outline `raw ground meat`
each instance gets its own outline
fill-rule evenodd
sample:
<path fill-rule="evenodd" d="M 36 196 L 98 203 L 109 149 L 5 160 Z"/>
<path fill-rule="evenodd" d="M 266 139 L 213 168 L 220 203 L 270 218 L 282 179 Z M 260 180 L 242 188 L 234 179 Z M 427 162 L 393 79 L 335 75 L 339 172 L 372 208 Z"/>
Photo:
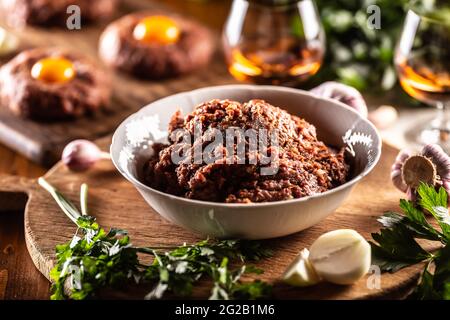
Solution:
<path fill-rule="evenodd" d="M 111 91 L 109 78 L 105 72 L 84 56 L 54 47 L 41 47 L 23 51 L 0 68 L 0 99 L 3 106 L 8 107 L 15 115 L 33 120 L 46 122 L 73 119 L 93 114 L 105 108 L 109 105 Z M 75 73 L 75 77 L 69 81 L 61 83 L 48 83 L 32 77 L 31 70 L 37 61 L 50 57 L 65 58 L 73 63 Z"/>
<path fill-rule="evenodd" d="M 198 105 L 191 114 L 183 117 L 179 111 L 173 116 L 169 126 L 170 145 L 154 145 L 155 156 L 149 160 L 144 169 L 146 183 L 152 188 L 175 195 L 198 200 L 234 203 L 266 202 L 299 198 L 329 190 L 346 182 L 350 167 L 344 160 L 344 148 L 337 152 L 317 139 L 315 127 L 303 119 L 293 115 L 262 100 L 251 100 L 245 103 L 216 99 Z M 270 133 L 276 133 L 278 140 L 278 145 L 268 145 L 267 154 L 278 153 L 278 171 L 271 175 L 263 175 L 261 169 L 268 166 L 262 160 L 260 153 L 249 152 L 248 139 L 246 139 L 245 164 L 227 163 L 224 156 L 211 163 L 194 164 L 192 160 L 177 164 L 173 163 L 171 153 L 184 146 L 191 152 L 196 144 L 183 143 L 181 139 L 170 134 L 179 129 L 186 129 L 193 138 L 195 125 L 202 127 L 202 139 L 195 142 L 204 146 L 211 143 L 211 138 L 204 132 L 210 128 L 219 129 L 225 138 L 225 129 L 235 127 L 245 129 L 266 129 Z M 229 155 L 223 144 L 214 150 L 222 155 Z M 257 157 L 257 164 L 248 164 L 251 157 Z M 237 141 L 235 138 L 235 152 Z"/>

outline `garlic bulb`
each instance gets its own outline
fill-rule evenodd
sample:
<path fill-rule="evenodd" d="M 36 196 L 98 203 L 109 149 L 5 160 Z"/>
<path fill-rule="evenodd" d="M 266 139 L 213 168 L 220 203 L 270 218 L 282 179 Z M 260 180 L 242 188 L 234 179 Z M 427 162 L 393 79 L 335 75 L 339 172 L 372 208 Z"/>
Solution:
<path fill-rule="evenodd" d="M 78 139 L 71 142 L 65 147 L 63 151 L 61 160 L 70 170 L 75 171 L 84 171 L 88 169 L 101 159 L 109 159 L 110 157 L 108 153 L 102 151 L 93 143 L 87 140 Z"/>
<path fill-rule="evenodd" d="M 393 183 L 398 189 L 406 194 L 408 200 L 415 201 L 417 197 L 416 189 L 421 182 L 434 186 L 438 188 L 442 186 L 446 189 L 447 193 L 450 194 L 450 158 L 439 145 L 433 144 L 425 145 L 419 154 L 414 154 L 408 150 L 403 150 L 399 152 L 391 169 L 391 179 Z"/>
<path fill-rule="evenodd" d="M 309 260 L 309 252 L 306 248 L 302 250 L 298 256 L 291 264 L 284 273 L 282 278 L 284 282 L 290 285 L 295 286 L 304 287 L 313 285 L 318 283 L 320 280 L 317 274 L 311 264 Z"/>
<path fill-rule="evenodd" d="M 310 92 L 316 95 L 321 97 L 334 99 L 339 101 L 351 107 L 360 113 L 362 116 L 367 117 L 368 115 L 368 109 L 365 101 L 360 92 L 356 89 L 350 86 L 336 82 L 330 81 L 322 84 L 310 90 Z"/>

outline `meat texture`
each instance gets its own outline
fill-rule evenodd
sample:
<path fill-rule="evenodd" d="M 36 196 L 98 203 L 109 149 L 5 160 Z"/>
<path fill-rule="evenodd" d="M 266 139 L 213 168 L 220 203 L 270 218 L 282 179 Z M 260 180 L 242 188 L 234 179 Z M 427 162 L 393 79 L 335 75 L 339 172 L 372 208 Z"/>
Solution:
<path fill-rule="evenodd" d="M 349 171 L 349 167 L 344 158 L 344 149 L 336 151 L 317 139 L 315 127 L 306 121 L 262 100 L 251 100 L 245 103 L 227 100 L 219 100 L 215 99 L 198 105 L 191 114 L 183 117 L 179 111 L 173 116 L 169 125 L 170 145 L 154 145 L 155 156 L 149 160 L 144 169 L 146 183 L 151 187 L 164 192 L 197 200 L 233 203 L 249 203 L 285 200 L 304 197 L 329 190 L 346 182 Z M 260 144 L 257 149 L 251 147 L 251 136 L 236 135 L 227 145 L 225 138 L 227 131 L 234 128 L 252 129 L 256 132 L 266 132 L 266 144 Z M 211 143 L 217 141 L 212 138 L 211 129 L 217 129 L 223 136 L 223 141 L 210 148 L 210 154 L 216 157 L 212 161 L 199 163 L 193 155 L 196 148 L 202 147 L 204 154 Z M 186 156 L 181 162 L 173 162 L 173 153 Z M 238 146 L 246 145 L 244 153 L 238 153 Z M 189 140 L 182 139 L 187 133 Z"/>

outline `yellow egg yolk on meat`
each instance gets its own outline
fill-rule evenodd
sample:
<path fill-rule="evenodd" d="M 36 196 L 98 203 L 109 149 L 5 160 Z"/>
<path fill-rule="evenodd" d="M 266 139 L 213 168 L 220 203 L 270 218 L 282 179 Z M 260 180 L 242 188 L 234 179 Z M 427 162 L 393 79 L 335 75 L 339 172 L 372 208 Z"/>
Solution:
<path fill-rule="evenodd" d="M 180 35 L 180 31 L 177 25 L 173 20 L 168 17 L 164 16 L 151 16 L 143 19 L 138 23 L 134 29 L 133 33 L 134 39 L 147 43 L 171 44 L 177 42 Z"/>
<path fill-rule="evenodd" d="M 31 76 L 35 79 L 50 83 L 64 83 L 69 81 L 74 78 L 76 73 L 73 63 L 69 60 L 65 58 L 61 57 L 49 57 L 38 60 L 33 66 L 31 70 Z"/>

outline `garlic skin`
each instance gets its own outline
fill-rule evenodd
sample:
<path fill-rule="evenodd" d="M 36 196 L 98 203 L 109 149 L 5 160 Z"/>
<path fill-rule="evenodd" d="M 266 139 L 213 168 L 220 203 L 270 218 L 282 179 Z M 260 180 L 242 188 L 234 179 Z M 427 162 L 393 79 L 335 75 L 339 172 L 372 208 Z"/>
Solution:
<path fill-rule="evenodd" d="M 64 164 L 72 171 L 84 171 L 88 169 L 93 166 L 96 162 L 102 159 L 109 157 L 109 155 L 103 152 L 92 142 L 87 140 L 79 139 L 71 142 L 64 148 L 61 159 Z"/>
<path fill-rule="evenodd" d="M 404 181 L 403 182 L 402 173 L 403 165 L 406 160 L 412 155 L 412 151 L 406 149 L 400 151 L 395 160 L 394 163 L 391 168 L 391 179 L 395 187 L 396 187 L 401 191 L 405 193 L 407 192 L 408 187 Z"/>
<path fill-rule="evenodd" d="M 406 193 L 405 191 L 406 195 L 406 198 L 411 201 L 416 202 L 418 198 L 418 196 L 416 191 L 417 190 L 410 187 L 408 187 Z"/>
<path fill-rule="evenodd" d="M 450 158 L 438 144 L 429 144 L 424 146 L 420 153 L 414 154 L 408 150 L 403 150 L 399 152 L 391 169 L 391 179 L 395 187 L 406 194 L 406 198 L 411 201 L 417 201 L 417 194 L 416 190 L 419 182 L 423 182 L 438 188 L 442 186 L 450 195 Z"/>
<path fill-rule="evenodd" d="M 368 273 L 371 263 L 371 249 L 370 245 L 359 233 L 354 230 L 348 229 L 341 229 L 329 232 L 322 235 L 314 242 L 310 248 L 309 260 L 320 278 L 329 282 L 342 285 L 348 285 L 356 282 Z"/>
<path fill-rule="evenodd" d="M 332 81 L 328 81 L 310 90 L 310 92 L 320 97 L 329 98 L 337 100 L 351 107 L 361 114 L 362 116 L 367 117 L 368 115 L 368 110 L 367 105 L 363 97 L 360 92 L 356 89 L 350 86 L 340 83 Z"/>
<path fill-rule="evenodd" d="M 427 144 L 422 150 L 422 154 L 426 157 L 430 159 L 436 167 L 436 172 L 440 179 L 439 180 L 438 185 L 444 187 L 449 195 L 450 193 L 450 157 L 439 145 L 435 144 Z"/>
<path fill-rule="evenodd" d="M 314 285 L 321 281 L 311 264 L 309 260 L 309 250 L 305 248 L 301 251 L 297 257 L 286 270 L 281 279 L 286 283 L 293 286 L 301 287 L 305 287 Z"/>

